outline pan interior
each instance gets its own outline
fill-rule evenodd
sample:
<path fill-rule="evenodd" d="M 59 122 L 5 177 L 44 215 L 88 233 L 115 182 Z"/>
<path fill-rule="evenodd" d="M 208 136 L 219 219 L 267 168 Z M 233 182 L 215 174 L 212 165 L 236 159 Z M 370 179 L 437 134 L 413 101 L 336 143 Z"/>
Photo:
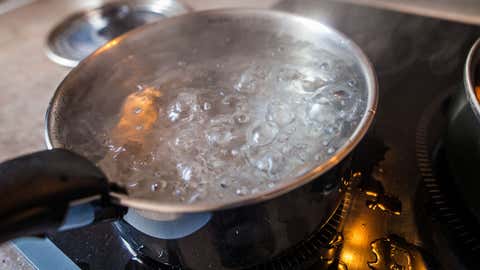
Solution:
<path fill-rule="evenodd" d="M 68 148 L 85 156 L 99 165 L 111 180 L 127 188 L 130 198 L 150 200 L 160 204 L 185 205 L 201 204 L 210 205 L 231 204 L 294 187 L 320 174 L 343 158 L 363 133 L 367 113 L 374 106 L 371 95 L 373 80 L 368 64 L 356 47 L 341 35 L 317 22 L 281 13 L 245 10 L 241 11 L 218 11 L 185 15 L 141 28 L 108 43 L 74 69 L 59 87 L 51 105 L 48 121 L 48 136 L 52 146 Z"/>

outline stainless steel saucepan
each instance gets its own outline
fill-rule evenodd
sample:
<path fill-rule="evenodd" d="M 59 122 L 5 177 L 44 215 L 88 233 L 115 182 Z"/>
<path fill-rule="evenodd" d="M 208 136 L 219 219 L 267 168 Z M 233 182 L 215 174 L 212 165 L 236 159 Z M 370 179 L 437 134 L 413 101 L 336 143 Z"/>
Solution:
<path fill-rule="evenodd" d="M 35 153 L 5 162 L 0 165 L 0 240 L 4 241 L 18 236 L 47 233 L 55 230 L 83 226 L 99 220 L 121 219 L 117 224 L 124 237 L 131 243 L 142 243 L 144 251 L 152 258 L 161 258 L 160 246 L 170 239 L 176 239 L 177 248 L 182 255 L 181 266 L 191 269 L 231 269 L 246 266 L 278 255 L 287 247 L 296 243 L 325 223 L 339 205 L 342 198 L 342 180 L 349 176 L 348 157 L 364 135 L 372 122 L 377 102 L 377 85 L 375 76 L 369 61 L 357 46 L 345 36 L 316 21 L 280 12 L 261 10 L 240 9 L 199 12 L 171 18 L 137 29 L 111 41 L 91 55 L 74 68 L 57 89 L 47 113 L 46 136 L 50 150 Z M 320 69 L 331 68 L 331 77 L 324 80 L 332 85 L 340 74 L 335 73 L 339 64 L 348 67 L 349 85 L 357 88 L 359 98 L 355 101 L 357 121 L 334 136 L 346 136 L 342 144 L 326 160 L 305 160 L 304 171 L 293 177 L 280 180 L 275 186 L 261 190 L 223 198 L 185 202 L 151 197 L 146 193 L 131 192 L 128 183 L 105 176 L 102 160 L 109 150 L 105 141 L 113 138 L 97 136 L 93 133 L 112 127 L 112 122 L 119 121 L 118 114 L 128 97 L 151 86 L 162 89 L 150 95 L 168 97 L 181 79 L 175 73 L 178 69 L 201 75 L 202 80 L 193 81 L 199 85 L 220 82 L 231 86 L 229 70 L 246 68 L 259 64 L 271 70 L 280 66 L 319 63 L 328 60 L 330 54 L 336 60 L 327 65 L 319 65 Z M 202 265 L 201 257 L 208 257 L 209 265 Z M 253 85 L 253 96 L 256 92 L 261 85 Z M 293 81 L 299 79 L 293 73 L 288 76 Z M 137 97 L 142 102 L 149 102 L 147 97 Z M 142 128 L 149 128 L 148 118 Z M 130 132 L 124 130 L 117 132 L 121 135 Z M 309 70 L 313 77 L 318 70 Z M 259 70 L 255 76 L 263 76 Z M 166 110 L 161 107 L 154 110 Z"/>

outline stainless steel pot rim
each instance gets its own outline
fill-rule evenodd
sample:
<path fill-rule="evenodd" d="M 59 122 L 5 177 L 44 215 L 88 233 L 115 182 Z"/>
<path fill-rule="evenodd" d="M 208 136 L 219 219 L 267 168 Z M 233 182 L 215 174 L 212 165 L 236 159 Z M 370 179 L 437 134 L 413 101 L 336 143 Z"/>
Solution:
<path fill-rule="evenodd" d="M 192 11 L 192 9 L 180 0 L 167 0 L 163 1 L 145 0 L 121 0 L 107 3 L 92 9 L 77 12 L 62 20 L 62 22 L 56 26 L 54 28 L 48 35 L 45 47 L 47 57 L 54 62 L 63 66 L 70 67 L 75 67 L 80 61 L 68 55 L 58 47 L 55 41 L 61 33 L 65 31 L 71 24 L 80 20 L 92 20 L 105 8 L 110 7 L 126 5 L 137 10 L 147 11 L 168 17 L 186 13 Z"/>
<path fill-rule="evenodd" d="M 476 117 L 480 122 L 480 103 L 477 97 L 475 92 L 476 78 L 477 67 L 480 57 L 480 38 L 476 40 L 476 41 L 470 50 L 467 59 L 464 72 L 464 80 L 465 88 L 467 99 Z"/>
<path fill-rule="evenodd" d="M 296 23 L 301 24 L 306 27 L 310 27 L 324 31 L 337 37 L 342 40 L 342 45 L 347 46 L 352 53 L 358 60 L 362 67 L 366 82 L 368 95 L 365 113 L 359 122 L 357 127 L 345 144 L 330 159 L 304 174 L 291 181 L 278 184 L 275 188 L 252 195 L 240 196 L 237 200 L 226 203 L 202 202 L 190 204 L 174 204 L 130 197 L 126 194 L 114 192 L 110 193 L 112 200 L 117 204 L 133 208 L 142 210 L 166 213 L 188 213 L 205 212 L 231 208 L 258 203 L 277 197 L 295 189 L 304 184 L 305 184 L 318 177 L 336 165 L 346 157 L 358 144 L 363 138 L 373 121 L 376 112 L 378 100 L 378 85 L 372 64 L 366 56 L 357 45 L 343 34 L 314 20 L 283 12 L 269 10 L 255 9 L 219 9 L 186 14 L 166 19 L 143 27 L 155 27 L 156 23 L 161 23 L 167 20 L 180 20 L 185 16 L 192 16 L 206 15 L 210 16 L 219 15 L 225 16 L 238 14 L 256 16 L 264 18 L 268 17 L 285 19 L 288 18 Z M 51 120 L 50 118 L 53 104 L 60 96 L 59 90 L 61 86 L 69 77 L 73 73 L 82 69 L 85 63 L 93 59 L 97 54 L 101 53 L 102 47 L 75 67 L 59 86 L 54 95 L 47 110 L 46 117 L 45 134 L 46 144 L 49 150 L 58 146 L 52 142 L 49 128 Z M 136 29 L 115 39 L 115 42 L 119 42 L 123 39 L 133 35 L 143 29 Z"/>

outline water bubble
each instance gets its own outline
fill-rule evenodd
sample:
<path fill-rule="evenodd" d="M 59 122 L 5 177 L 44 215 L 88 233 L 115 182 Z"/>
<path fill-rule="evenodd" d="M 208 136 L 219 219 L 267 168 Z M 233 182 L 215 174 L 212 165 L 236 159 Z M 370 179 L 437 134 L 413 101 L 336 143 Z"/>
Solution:
<path fill-rule="evenodd" d="M 169 107 L 168 114 L 168 118 L 173 122 L 177 121 L 180 117 L 180 115 L 182 111 L 181 106 L 177 103 Z"/>
<path fill-rule="evenodd" d="M 185 181 L 190 181 L 192 178 L 192 167 L 185 164 L 179 163 L 178 162 L 177 167 L 178 173 L 181 179 Z"/>
<path fill-rule="evenodd" d="M 274 178 L 276 177 L 285 170 L 285 166 L 286 160 L 284 156 L 279 152 L 271 150 L 263 149 L 253 149 L 249 154 L 249 162 L 257 169 L 266 173 L 270 177 Z"/>
<path fill-rule="evenodd" d="M 190 128 L 192 129 L 184 129 L 178 132 L 177 136 L 174 138 L 173 143 L 171 146 L 173 148 L 174 152 L 178 150 L 179 151 L 188 152 L 193 151 L 194 147 L 197 142 L 197 137 L 195 133 L 195 128 Z"/>
<path fill-rule="evenodd" d="M 194 112 L 198 112 L 200 111 L 202 107 L 201 106 L 197 104 L 193 104 L 191 107 L 191 110 Z"/>
<path fill-rule="evenodd" d="M 331 147 L 329 149 L 328 147 L 327 153 L 329 154 L 333 154 L 335 152 L 335 148 Z"/>
<path fill-rule="evenodd" d="M 231 152 L 232 157 L 233 156 L 237 156 L 239 154 L 239 150 L 235 149 L 232 149 Z"/>
<path fill-rule="evenodd" d="M 188 183 L 188 187 L 192 189 L 196 189 L 200 186 L 199 185 L 197 182 L 191 181 L 189 182 Z"/>
<path fill-rule="evenodd" d="M 267 188 L 273 188 L 275 185 L 275 183 L 271 182 L 270 183 L 269 182 L 267 186 L 269 187 Z"/>
<path fill-rule="evenodd" d="M 276 102 L 269 103 L 267 106 L 267 114 L 266 116 L 267 120 L 272 121 L 276 123 L 280 126 L 284 126 L 294 121 L 295 117 L 295 115 L 293 111 L 292 110 L 291 106 L 287 105 L 287 104 L 276 101 Z"/>
<path fill-rule="evenodd" d="M 203 188 L 197 188 L 190 196 L 190 198 L 186 201 L 190 204 L 195 202 L 196 201 L 201 200 L 207 196 L 207 191 Z"/>
<path fill-rule="evenodd" d="M 240 77 L 234 87 L 235 90 L 242 93 L 246 93 L 250 94 L 253 93 L 257 90 L 257 82 L 253 69 L 248 69 L 240 75 Z"/>
<path fill-rule="evenodd" d="M 333 96 L 338 99 L 344 99 L 349 97 L 349 96 L 348 92 L 347 92 L 343 90 L 338 90 L 333 92 Z"/>
<path fill-rule="evenodd" d="M 210 119 L 210 124 L 214 125 L 221 124 L 228 125 L 232 125 L 234 124 L 234 120 L 228 115 L 217 115 L 219 116 Z"/>
<path fill-rule="evenodd" d="M 183 192 L 180 188 L 176 188 L 173 192 L 173 195 L 177 196 L 181 196 L 183 193 Z"/>
<path fill-rule="evenodd" d="M 168 106 L 167 115 L 170 121 L 175 122 L 182 119 L 191 120 L 193 119 L 195 111 L 199 107 L 196 107 L 196 96 L 192 94 L 186 93 L 180 93 L 172 104 Z"/>
<path fill-rule="evenodd" d="M 178 61 L 177 64 L 178 66 L 182 67 L 186 66 L 187 63 L 184 61 Z"/>
<path fill-rule="evenodd" d="M 237 189 L 236 189 L 235 193 L 239 196 L 243 196 L 248 194 L 248 188 L 244 186 L 241 187 Z"/>
<path fill-rule="evenodd" d="M 330 65 L 326 62 L 324 62 L 320 64 L 319 67 L 320 69 L 325 70 L 329 69 Z"/>
<path fill-rule="evenodd" d="M 277 77 L 277 80 L 280 81 L 290 82 L 303 79 L 305 77 L 304 74 L 303 74 L 296 69 L 286 67 L 288 68 L 283 68 L 279 70 Z"/>
<path fill-rule="evenodd" d="M 255 145 L 265 145 L 270 143 L 274 140 L 277 135 L 279 131 L 279 129 L 276 123 L 271 121 L 266 121 L 268 122 L 260 122 L 255 125 L 254 126 L 248 133 L 248 140 L 250 144 Z"/>
<path fill-rule="evenodd" d="M 194 192 L 196 193 L 193 193 L 191 197 L 188 199 L 188 203 L 192 203 L 196 201 L 200 196 L 201 194 L 198 192 Z"/>
<path fill-rule="evenodd" d="M 355 87 L 357 83 L 354 79 L 351 79 L 347 81 L 347 85 L 353 88 L 354 87 Z"/>
<path fill-rule="evenodd" d="M 269 69 L 264 68 L 264 67 L 259 66 L 255 66 L 253 74 L 254 74 L 254 78 L 258 80 L 259 83 L 265 82 L 265 80 L 267 80 L 270 74 Z M 256 89 L 259 90 L 261 89 Z"/>
<path fill-rule="evenodd" d="M 167 186 L 168 185 L 166 181 L 162 180 L 158 181 L 157 183 L 153 183 L 151 186 L 151 190 L 154 191 L 163 191 Z"/>
<path fill-rule="evenodd" d="M 248 123 L 250 119 L 250 117 L 246 114 L 238 114 L 234 116 L 235 120 L 239 123 L 242 124 Z"/>
<path fill-rule="evenodd" d="M 226 123 L 217 123 L 219 124 L 214 124 L 209 127 L 205 132 L 205 136 L 207 141 L 210 145 L 223 145 L 227 144 L 234 139 L 233 130 L 232 131 L 232 126 Z"/>
<path fill-rule="evenodd" d="M 303 90 L 307 92 L 312 92 L 317 91 L 327 84 L 327 82 L 321 78 L 307 78 L 303 80 L 302 79 L 301 83 Z"/>
<path fill-rule="evenodd" d="M 113 159 L 117 159 L 118 156 L 122 153 L 126 151 L 126 148 L 123 146 L 118 146 L 111 144 L 109 144 L 108 147 L 110 151 L 111 151 L 113 155 Z"/>
<path fill-rule="evenodd" d="M 154 159 L 153 153 L 147 152 L 142 152 L 142 148 L 143 148 L 141 144 L 134 142 L 132 142 L 125 145 L 124 150 L 116 155 L 115 160 L 118 166 L 124 169 L 123 173 L 128 173 L 128 172 L 132 173 L 134 171 L 141 171 L 148 167 Z"/>
<path fill-rule="evenodd" d="M 278 134 L 277 141 L 277 142 L 281 143 L 285 143 L 288 142 L 289 138 L 288 134 L 283 133 L 279 135 Z"/>
<path fill-rule="evenodd" d="M 258 169 L 262 171 L 267 171 L 269 167 L 270 165 L 271 167 L 271 160 L 267 159 L 258 159 L 260 160 L 255 160 L 255 162 L 254 166 Z"/>
<path fill-rule="evenodd" d="M 127 183 L 127 185 L 129 188 L 133 188 L 138 186 L 139 182 L 138 184 L 138 181 L 135 181 Z"/>
<path fill-rule="evenodd" d="M 206 101 L 203 105 L 203 109 L 206 111 L 210 110 L 212 107 L 211 103 L 207 102 Z"/>
<path fill-rule="evenodd" d="M 223 189 L 228 188 L 228 185 L 226 181 L 224 179 L 221 183 L 220 181 L 220 187 L 225 188 Z"/>
<path fill-rule="evenodd" d="M 222 104 L 226 105 L 230 105 L 232 107 L 236 107 L 241 105 L 246 102 L 245 97 L 244 97 L 240 95 L 226 95 L 222 100 Z"/>
<path fill-rule="evenodd" d="M 325 97 L 323 93 L 321 93 L 314 96 L 307 105 L 306 114 L 309 120 L 315 123 L 320 124 L 324 124 L 329 123 L 334 121 L 336 116 L 336 112 L 329 99 Z"/>
<path fill-rule="evenodd" d="M 303 143 L 298 143 L 292 147 L 289 154 L 294 157 L 296 158 L 303 163 L 309 160 L 310 156 L 309 151 L 313 148 L 311 145 Z"/>
<path fill-rule="evenodd" d="M 348 116 L 352 116 L 353 118 L 353 115 L 352 115 L 358 105 L 358 102 L 353 98 L 351 90 L 347 90 L 347 88 L 336 86 L 329 90 L 329 98 L 331 103 L 335 108 L 338 111 L 344 111 L 345 113 L 342 118 L 348 118 Z"/>
<path fill-rule="evenodd" d="M 296 130 L 297 129 L 295 125 L 291 125 L 284 128 L 285 133 L 290 134 L 290 135 L 294 133 Z"/>
<path fill-rule="evenodd" d="M 206 163 L 205 165 L 208 169 L 210 172 L 214 172 L 216 174 L 221 174 L 224 169 L 229 163 L 227 162 L 226 155 L 222 154 L 221 151 L 207 151 L 208 155 L 209 156 L 205 158 Z"/>
<path fill-rule="evenodd" d="M 291 151 L 292 147 L 290 144 L 286 144 L 282 146 L 280 150 L 282 154 L 287 154 Z"/>
<path fill-rule="evenodd" d="M 326 139 L 330 139 L 330 140 L 338 136 L 342 129 L 344 123 L 338 122 L 336 124 L 332 124 L 324 126 L 323 131 L 325 136 L 323 137 Z"/>

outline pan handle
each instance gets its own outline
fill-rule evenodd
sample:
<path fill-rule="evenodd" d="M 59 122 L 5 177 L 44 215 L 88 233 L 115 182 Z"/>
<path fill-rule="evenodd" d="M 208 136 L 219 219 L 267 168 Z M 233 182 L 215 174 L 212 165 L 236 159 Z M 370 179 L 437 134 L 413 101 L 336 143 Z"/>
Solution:
<path fill-rule="evenodd" d="M 37 152 L 6 161 L 0 164 L 0 243 L 20 236 L 41 235 L 63 228 L 76 227 L 71 224 L 63 224 L 73 222 L 80 226 L 98 219 L 115 218 L 123 214 L 124 210 L 109 203 L 109 187 L 107 179 L 101 170 L 85 158 L 70 151 L 61 149 L 56 149 Z M 83 216 L 86 222 L 78 212 L 85 213 L 86 208 L 91 213 Z"/>

